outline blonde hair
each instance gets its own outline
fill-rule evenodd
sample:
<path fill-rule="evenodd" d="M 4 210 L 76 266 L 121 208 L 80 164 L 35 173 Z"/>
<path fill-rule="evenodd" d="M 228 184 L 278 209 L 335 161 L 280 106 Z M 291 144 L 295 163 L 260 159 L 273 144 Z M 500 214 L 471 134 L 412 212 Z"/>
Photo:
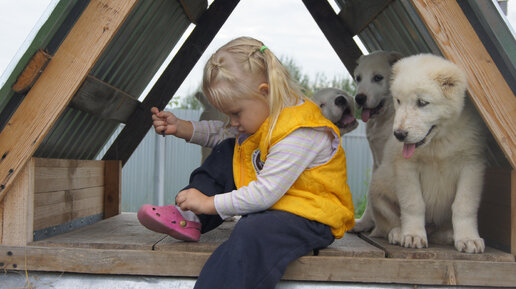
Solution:
<path fill-rule="evenodd" d="M 224 111 L 224 104 L 239 98 L 262 97 L 258 88 L 261 83 L 268 83 L 269 124 L 267 137 L 269 141 L 282 108 L 295 105 L 303 95 L 299 86 L 292 78 L 287 70 L 271 51 L 260 41 L 249 37 L 239 37 L 229 42 L 217 50 L 209 59 L 205 65 L 203 79 L 203 92 L 211 103 L 220 111 Z"/>

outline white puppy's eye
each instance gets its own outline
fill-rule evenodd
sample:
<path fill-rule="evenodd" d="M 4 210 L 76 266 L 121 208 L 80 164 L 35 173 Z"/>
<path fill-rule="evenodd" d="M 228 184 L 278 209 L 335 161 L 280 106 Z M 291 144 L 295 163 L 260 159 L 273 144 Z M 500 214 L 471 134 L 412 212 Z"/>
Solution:
<path fill-rule="evenodd" d="M 396 98 L 397 105 L 398 104 L 400 104 L 401 103 L 399 99 Z"/>
<path fill-rule="evenodd" d="M 319 105 L 320 107 L 321 108 L 322 108 L 326 105 L 323 103 Z"/>
<path fill-rule="evenodd" d="M 381 82 L 379 81 L 383 80 L 384 77 L 381 75 L 374 75 L 373 80 L 375 82 Z"/>
<path fill-rule="evenodd" d="M 417 102 L 417 106 L 419 107 L 423 107 L 429 104 L 430 103 L 421 99 L 418 99 Z"/>
<path fill-rule="evenodd" d="M 359 82 L 361 81 L 361 76 L 359 75 L 356 76 L 356 81 Z"/>

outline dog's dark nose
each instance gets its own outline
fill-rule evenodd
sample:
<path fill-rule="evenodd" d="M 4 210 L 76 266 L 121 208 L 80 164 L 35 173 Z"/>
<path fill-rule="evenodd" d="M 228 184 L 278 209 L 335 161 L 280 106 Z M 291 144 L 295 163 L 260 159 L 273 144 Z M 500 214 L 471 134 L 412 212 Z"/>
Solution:
<path fill-rule="evenodd" d="M 361 93 L 355 96 L 355 100 L 357 104 L 362 105 L 364 105 L 367 99 L 367 96 L 365 94 Z"/>
<path fill-rule="evenodd" d="M 340 106 L 344 106 L 348 103 L 347 102 L 344 96 L 340 95 L 336 97 L 335 101 L 335 105 Z"/>
<path fill-rule="evenodd" d="M 408 132 L 404 130 L 395 130 L 394 132 L 394 136 L 400 141 L 404 141 L 408 134 Z"/>

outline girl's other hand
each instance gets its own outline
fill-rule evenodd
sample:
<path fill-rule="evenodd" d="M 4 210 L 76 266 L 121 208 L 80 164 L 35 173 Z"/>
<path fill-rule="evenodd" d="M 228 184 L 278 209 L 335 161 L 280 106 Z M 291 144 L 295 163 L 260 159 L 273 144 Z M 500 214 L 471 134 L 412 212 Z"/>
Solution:
<path fill-rule="evenodd" d="M 190 188 L 179 192 L 176 198 L 176 203 L 183 211 L 189 210 L 197 214 L 207 214 L 212 215 L 217 214 L 214 203 L 214 197 L 208 197 L 198 190 L 194 188 Z"/>

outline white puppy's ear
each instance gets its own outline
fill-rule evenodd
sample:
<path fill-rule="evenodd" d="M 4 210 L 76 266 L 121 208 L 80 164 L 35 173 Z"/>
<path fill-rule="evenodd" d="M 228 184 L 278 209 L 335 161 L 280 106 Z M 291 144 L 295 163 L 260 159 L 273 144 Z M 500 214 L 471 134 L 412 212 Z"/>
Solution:
<path fill-rule="evenodd" d="M 464 72 L 459 68 L 453 64 L 451 66 L 445 67 L 435 75 L 434 80 L 438 82 L 445 97 L 450 98 L 454 96 L 462 96 L 466 90 L 467 82 Z"/>
<path fill-rule="evenodd" d="M 401 53 L 395 51 L 391 51 L 389 54 L 389 56 L 388 61 L 391 66 L 395 63 L 400 59 L 403 57 Z"/>

